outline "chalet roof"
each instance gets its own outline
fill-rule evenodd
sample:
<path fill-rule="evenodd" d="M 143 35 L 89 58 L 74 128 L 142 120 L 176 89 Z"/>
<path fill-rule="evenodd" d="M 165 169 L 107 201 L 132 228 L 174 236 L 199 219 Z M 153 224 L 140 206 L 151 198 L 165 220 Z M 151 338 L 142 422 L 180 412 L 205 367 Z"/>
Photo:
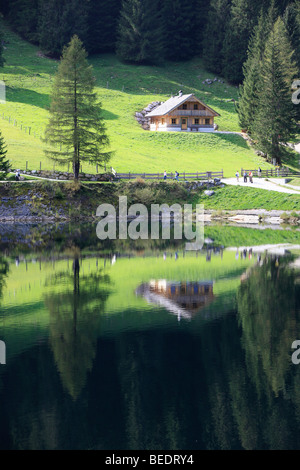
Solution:
<path fill-rule="evenodd" d="M 152 111 L 146 114 L 146 117 L 162 116 L 167 114 L 169 113 L 181 105 L 186 101 L 191 98 L 195 98 L 198 102 L 202 104 L 216 116 L 219 116 L 219 114 L 211 108 L 194 96 L 194 94 L 180 95 L 180 94 L 171 98 L 156 108 Z"/>

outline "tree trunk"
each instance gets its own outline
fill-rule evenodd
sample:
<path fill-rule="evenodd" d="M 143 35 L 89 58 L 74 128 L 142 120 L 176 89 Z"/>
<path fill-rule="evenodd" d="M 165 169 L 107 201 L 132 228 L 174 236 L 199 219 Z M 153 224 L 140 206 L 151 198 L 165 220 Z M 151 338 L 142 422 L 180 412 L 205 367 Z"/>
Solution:
<path fill-rule="evenodd" d="M 77 160 L 73 162 L 73 166 L 74 178 L 76 180 L 80 179 L 79 178 L 80 163 L 79 160 Z"/>

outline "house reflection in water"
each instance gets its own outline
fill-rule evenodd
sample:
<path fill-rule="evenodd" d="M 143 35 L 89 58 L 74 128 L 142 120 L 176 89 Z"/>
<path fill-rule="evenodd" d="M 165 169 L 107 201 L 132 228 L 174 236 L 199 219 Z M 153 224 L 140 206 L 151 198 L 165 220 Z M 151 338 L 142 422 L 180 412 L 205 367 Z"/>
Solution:
<path fill-rule="evenodd" d="M 165 280 L 152 280 L 147 284 L 143 284 L 137 289 L 136 294 L 144 297 L 149 303 L 158 305 L 165 308 L 171 313 L 177 316 L 179 321 L 181 318 L 190 319 L 205 306 L 212 302 L 214 298 L 212 281 L 184 282 L 173 282 Z"/>

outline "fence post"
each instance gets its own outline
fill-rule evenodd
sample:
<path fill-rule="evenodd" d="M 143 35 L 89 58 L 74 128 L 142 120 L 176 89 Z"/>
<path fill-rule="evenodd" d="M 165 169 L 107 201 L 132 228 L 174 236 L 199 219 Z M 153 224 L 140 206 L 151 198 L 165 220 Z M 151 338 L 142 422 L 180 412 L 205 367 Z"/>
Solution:
<path fill-rule="evenodd" d="M 128 173 L 129 176 L 129 180 L 130 178 L 130 171 L 129 174 Z"/>
<path fill-rule="evenodd" d="M 96 172 L 98 175 L 98 164 L 96 164 Z"/>
<path fill-rule="evenodd" d="M 69 168 L 70 162 L 68 162 L 68 168 L 67 172 L 69 173 Z"/>
<path fill-rule="evenodd" d="M 28 127 L 29 132 L 29 136 L 31 133 L 31 127 Z"/>
<path fill-rule="evenodd" d="M 185 179 L 185 171 L 184 173 L 184 181 Z"/>
<path fill-rule="evenodd" d="M 40 162 L 40 172 L 42 169 L 42 162 Z"/>
<path fill-rule="evenodd" d="M 26 161 L 26 172 L 28 168 L 28 161 Z"/>

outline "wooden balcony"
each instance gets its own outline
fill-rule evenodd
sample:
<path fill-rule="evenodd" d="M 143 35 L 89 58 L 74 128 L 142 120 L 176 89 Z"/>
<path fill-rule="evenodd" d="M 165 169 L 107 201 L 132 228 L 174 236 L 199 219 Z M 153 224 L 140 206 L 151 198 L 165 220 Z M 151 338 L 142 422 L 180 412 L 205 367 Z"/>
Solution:
<path fill-rule="evenodd" d="M 213 117 L 212 113 L 206 110 L 175 110 L 169 113 L 170 116 L 182 116 L 187 117 L 191 116 L 196 117 Z"/>

